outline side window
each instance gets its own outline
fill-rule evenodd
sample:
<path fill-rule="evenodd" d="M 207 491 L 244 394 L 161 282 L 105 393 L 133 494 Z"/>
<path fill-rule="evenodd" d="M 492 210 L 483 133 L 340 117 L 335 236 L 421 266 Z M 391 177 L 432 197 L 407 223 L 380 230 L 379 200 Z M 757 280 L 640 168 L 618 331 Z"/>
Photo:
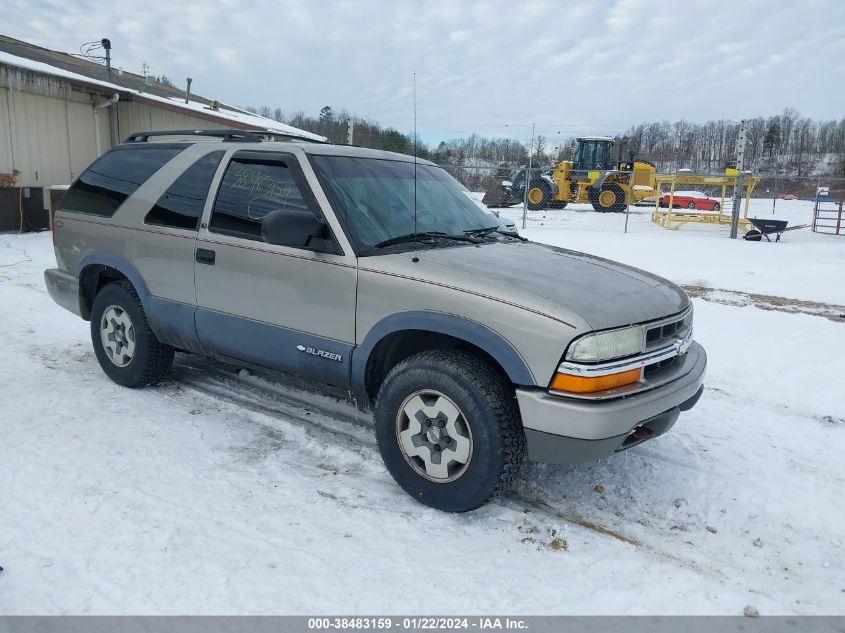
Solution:
<path fill-rule="evenodd" d="M 212 232 L 261 241 L 261 224 L 265 216 L 273 211 L 281 209 L 312 210 L 295 180 L 293 171 L 284 160 L 262 160 L 240 158 L 236 155 L 227 167 L 216 198 L 209 228 Z M 296 159 L 290 158 L 291 163 Z"/>
<path fill-rule="evenodd" d="M 144 145 L 113 150 L 103 155 L 87 168 L 79 178 L 70 188 L 62 199 L 60 206 L 62 210 L 96 215 L 106 217 L 112 216 L 124 201 L 166 163 L 179 153 L 184 147 L 157 147 Z"/>
<path fill-rule="evenodd" d="M 204 207 L 210 185 L 216 170 L 225 152 L 217 150 L 200 158 L 180 175 L 154 205 L 145 218 L 145 223 L 162 226 L 196 230 Z"/>

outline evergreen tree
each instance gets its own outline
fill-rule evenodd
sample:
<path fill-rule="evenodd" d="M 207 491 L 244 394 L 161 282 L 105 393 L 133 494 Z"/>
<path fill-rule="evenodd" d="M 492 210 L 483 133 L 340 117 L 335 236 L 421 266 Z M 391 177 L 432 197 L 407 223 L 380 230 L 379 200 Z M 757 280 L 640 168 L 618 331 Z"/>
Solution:
<path fill-rule="evenodd" d="M 780 146 L 781 139 L 780 126 L 777 118 L 773 118 L 769 123 L 764 139 L 763 144 L 764 152 L 766 152 L 771 159 L 779 146 Z"/>

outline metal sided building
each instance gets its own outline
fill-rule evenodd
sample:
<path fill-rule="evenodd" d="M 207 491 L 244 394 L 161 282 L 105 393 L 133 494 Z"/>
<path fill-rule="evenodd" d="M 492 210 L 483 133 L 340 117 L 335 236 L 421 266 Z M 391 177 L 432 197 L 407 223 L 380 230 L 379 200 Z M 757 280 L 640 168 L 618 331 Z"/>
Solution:
<path fill-rule="evenodd" d="M 158 82 L 152 78 L 112 69 L 110 82 L 104 65 L 0 35 L 0 232 L 47 228 L 51 186 L 57 196 L 98 156 L 133 133 L 151 130 L 206 129 L 234 128 L 264 133 L 281 139 L 294 138 L 324 141 L 323 137 Z M 114 120 L 110 121 L 110 109 L 114 110 Z"/>

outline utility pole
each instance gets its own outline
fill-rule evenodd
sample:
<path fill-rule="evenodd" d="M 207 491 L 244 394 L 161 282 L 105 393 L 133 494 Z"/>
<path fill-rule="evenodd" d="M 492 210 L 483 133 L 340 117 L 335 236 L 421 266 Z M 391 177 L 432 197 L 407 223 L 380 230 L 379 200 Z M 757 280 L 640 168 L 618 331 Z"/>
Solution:
<path fill-rule="evenodd" d="M 744 157 L 746 145 L 747 129 L 747 120 L 743 119 L 740 123 L 736 149 L 736 168 L 738 172 L 736 178 L 732 214 L 730 233 L 731 240 L 737 238 L 739 218 L 742 204 L 744 187 Z"/>
<path fill-rule="evenodd" d="M 532 168 L 533 150 L 535 130 L 535 123 L 532 123 L 532 133 L 529 148 L 529 156 L 528 167 L 525 178 L 524 191 L 524 198 L 523 203 L 524 203 L 522 223 L 522 228 L 525 230 L 527 221 L 527 209 L 528 193 L 530 185 L 531 173 Z"/>
<path fill-rule="evenodd" d="M 109 39 L 105 38 L 101 40 L 101 43 L 106 52 L 106 59 L 107 79 L 110 83 L 112 81 L 111 60 L 111 44 Z"/>
<path fill-rule="evenodd" d="M 110 146 L 114 148 L 117 144 L 118 131 L 117 104 L 113 103 L 108 106 L 108 111 L 110 138 Z M 112 84 L 111 53 L 111 44 L 109 39 L 105 38 L 100 41 L 106 53 L 106 65 L 108 82 Z"/>
<path fill-rule="evenodd" d="M 347 145 L 353 145 L 353 141 L 354 123 L 352 117 L 347 117 Z"/>

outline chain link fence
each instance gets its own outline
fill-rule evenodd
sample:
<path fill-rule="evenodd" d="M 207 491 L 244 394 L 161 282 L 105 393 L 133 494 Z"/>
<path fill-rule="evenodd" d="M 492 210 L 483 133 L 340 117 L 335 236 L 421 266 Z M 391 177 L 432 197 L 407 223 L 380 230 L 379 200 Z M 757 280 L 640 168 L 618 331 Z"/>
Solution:
<path fill-rule="evenodd" d="M 440 164 L 443 168 L 470 190 L 475 198 L 491 207 L 495 212 L 514 220 L 517 226 L 532 229 L 563 229 L 628 233 L 669 232 L 679 235 L 709 235 L 715 237 L 729 237 L 734 203 L 734 186 L 730 184 L 683 184 L 684 179 L 690 179 L 691 174 L 679 171 L 669 207 L 672 174 L 659 175 L 658 180 L 660 191 L 647 191 L 644 186 L 631 183 L 632 172 L 624 175 L 629 204 L 616 211 L 597 210 L 597 206 L 584 197 L 562 204 L 552 198 L 548 204 L 523 206 L 524 190 L 512 185 L 523 167 L 514 165 L 484 166 Z M 786 241 L 841 240 L 845 245 L 845 178 L 780 176 L 758 178 L 746 176 L 746 183 L 752 182 L 750 197 L 741 200 L 738 237 L 742 237 L 750 231 L 762 231 L 761 239 L 777 240 L 781 229 L 780 239 Z M 549 166 L 539 166 L 534 173 L 548 176 L 551 170 Z M 711 180 L 717 180 L 722 176 L 716 175 Z"/>

